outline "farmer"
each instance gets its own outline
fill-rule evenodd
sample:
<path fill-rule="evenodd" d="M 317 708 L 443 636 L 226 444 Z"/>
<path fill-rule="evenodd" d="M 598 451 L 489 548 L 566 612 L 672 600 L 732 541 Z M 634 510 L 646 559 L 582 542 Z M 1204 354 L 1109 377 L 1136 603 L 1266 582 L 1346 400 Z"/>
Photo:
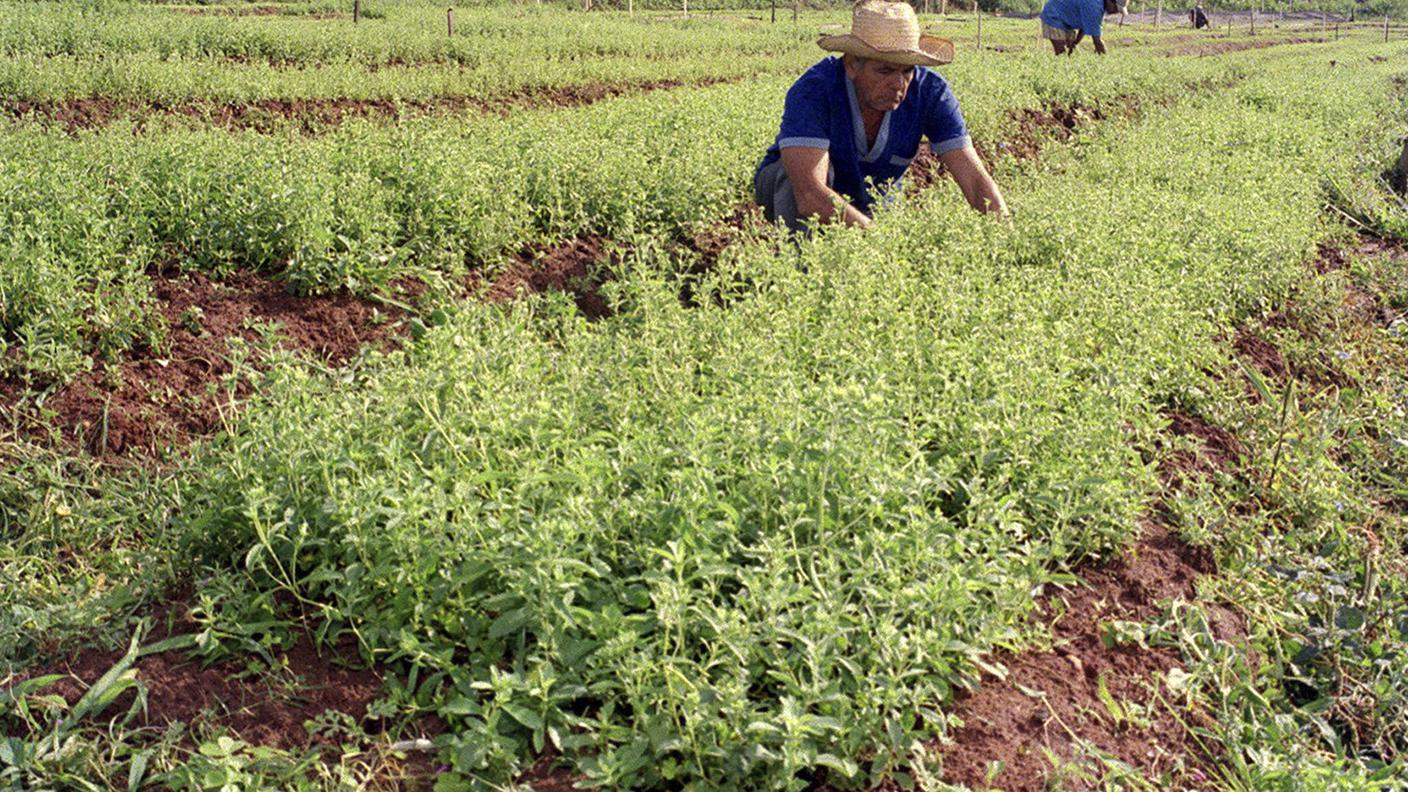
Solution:
<path fill-rule="evenodd" d="M 1072 54 L 1083 37 L 1089 35 L 1098 54 L 1105 54 L 1106 50 L 1101 37 L 1103 15 L 1121 13 L 1127 0 L 1047 0 L 1040 16 L 1042 36 L 1050 40 L 1056 55 Z"/>
<path fill-rule="evenodd" d="M 1209 22 L 1202 5 L 1199 2 L 1190 13 L 1190 22 L 1195 29 L 1200 29 L 1209 26 Z"/>
<path fill-rule="evenodd" d="M 808 219 L 869 227 L 877 190 L 883 200 L 898 194 L 899 182 L 918 150 L 921 136 L 928 137 L 932 151 L 954 179 L 968 203 L 978 210 L 1006 216 L 1007 210 L 999 190 L 973 148 L 957 102 L 945 79 L 926 67 L 950 62 L 954 54 L 950 41 L 920 35 L 917 17 L 909 3 L 884 0 L 860 0 L 854 7 L 850 34 L 820 37 L 818 44 L 825 50 L 843 53 L 815 64 L 793 84 L 786 95 L 779 134 L 754 174 L 755 197 L 770 223 L 780 219 L 794 232 Z"/>

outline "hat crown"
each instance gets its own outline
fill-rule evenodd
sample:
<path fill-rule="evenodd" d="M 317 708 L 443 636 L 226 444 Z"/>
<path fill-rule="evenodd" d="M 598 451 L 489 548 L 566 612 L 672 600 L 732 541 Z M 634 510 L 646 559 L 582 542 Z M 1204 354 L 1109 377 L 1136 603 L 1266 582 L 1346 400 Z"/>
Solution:
<path fill-rule="evenodd" d="M 876 50 L 913 50 L 917 48 L 920 36 L 920 27 L 912 6 L 906 2 L 894 2 L 890 0 L 860 0 L 853 8 L 852 34 Z"/>
<path fill-rule="evenodd" d="M 921 34 L 919 22 L 912 6 L 907 2 L 891 0 L 860 0 L 853 7 L 851 32 L 841 35 L 823 35 L 818 40 L 818 45 L 825 50 L 909 66 L 933 66 L 952 62 L 954 54 L 952 43 L 944 39 Z"/>

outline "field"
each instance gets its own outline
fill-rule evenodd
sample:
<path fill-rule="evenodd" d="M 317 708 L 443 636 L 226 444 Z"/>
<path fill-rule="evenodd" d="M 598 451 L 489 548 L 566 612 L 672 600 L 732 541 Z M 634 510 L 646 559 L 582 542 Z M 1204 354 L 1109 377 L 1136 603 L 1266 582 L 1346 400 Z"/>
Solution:
<path fill-rule="evenodd" d="M 1408 209 L 1398 165 L 1408 127 L 1408 28 L 1292 14 L 1198 32 L 1141 14 L 1105 29 L 1110 55 L 1054 59 L 1030 19 L 924 14 L 960 55 L 942 70 L 1013 212 L 1009 222 L 974 214 L 931 156 L 916 159 L 901 195 L 868 232 L 829 226 L 796 240 L 765 224 L 750 195 L 753 168 L 776 133 L 784 92 L 819 57 L 816 31 L 846 26 L 849 9 L 739 8 L 516 4 L 453 8 L 405 0 L 368 0 L 354 23 L 349 3 L 156 4 L 0 2 L 0 608 L 0 789 L 1401 789 L 1408 785 Z"/>

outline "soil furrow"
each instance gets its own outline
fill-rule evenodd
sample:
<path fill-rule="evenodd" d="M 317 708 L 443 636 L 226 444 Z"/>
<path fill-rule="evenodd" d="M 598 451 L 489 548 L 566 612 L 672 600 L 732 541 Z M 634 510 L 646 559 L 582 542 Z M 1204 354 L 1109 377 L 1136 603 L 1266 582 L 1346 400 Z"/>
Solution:
<path fill-rule="evenodd" d="M 0 99 L 0 116 L 58 126 L 69 133 L 104 127 L 122 120 L 130 120 L 140 133 L 153 118 L 186 119 L 197 124 L 229 130 L 266 132 L 291 128 L 306 134 L 323 133 L 351 120 L 394 122 L 417 117 L 496 114 L 502 115 L 529 110 L 578 107 L 626 95 L 682 88 L 702 88 L 737 80 L 714 78 L 695 81 L 667 79 L 637 83 L 602 83 L 507 91 L 492 97 L 444 96 L 430 99 L 350 98 L 270 98 L 245 102 L 136 100 L 93 96 L 50 100 Z"/>
<path fill-rule="evenodd" d="M 344 363 L 366 346 L 386 346 L 396 341 L 403 316 L 400 309 L 350 295 L 296 296 L 270 278 L 238 271 L 218 281 L 200 273 L 151 272 L 157 309 L 168 332 L 159 349 L 143 346 L 129 350 L 113 363 L 95 359 L 93 368 L 50 392 L 37 392 L 18 378 L 0 379 L 0 409 L 23 435 L 37 439 L 56 432 L 58 441 L 108 462 L 157 455 L 222 430 L 232 404 L 248 396 L 252 389 L 250 374 L 260 368 L 263 350 L 275 347 L 306 352 L 334 366 Z"/>

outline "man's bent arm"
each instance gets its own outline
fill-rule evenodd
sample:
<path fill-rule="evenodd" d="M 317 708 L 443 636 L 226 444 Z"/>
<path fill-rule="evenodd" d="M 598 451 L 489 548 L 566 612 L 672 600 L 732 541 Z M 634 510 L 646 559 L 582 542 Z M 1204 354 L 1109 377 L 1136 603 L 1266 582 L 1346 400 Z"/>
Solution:
<path fill-rule="evenodd" d="M 975 149 L 970 145 L 939 155 L 939 160 L 953 177 L 970 206 L 979 211 L 988 212 L 998 216 L 1006 216 L 1009 212 L 996 184 L 978 156 Z"/>
<path fill-rule="evenodd" d="M 813 216 L 824 222 L 832 220 L 838 207 L 842 213 L 841 219 L 847 224 L 868 227 L 870 223 L 870 218 L 850 204 L 842 195 L 826 185 L 826 178 L 829 166 L 828 150 L 808 147 L 788 147 L 781 150 L 781 161 L 793 188 L 799 215 L 804 217 Z"/>

